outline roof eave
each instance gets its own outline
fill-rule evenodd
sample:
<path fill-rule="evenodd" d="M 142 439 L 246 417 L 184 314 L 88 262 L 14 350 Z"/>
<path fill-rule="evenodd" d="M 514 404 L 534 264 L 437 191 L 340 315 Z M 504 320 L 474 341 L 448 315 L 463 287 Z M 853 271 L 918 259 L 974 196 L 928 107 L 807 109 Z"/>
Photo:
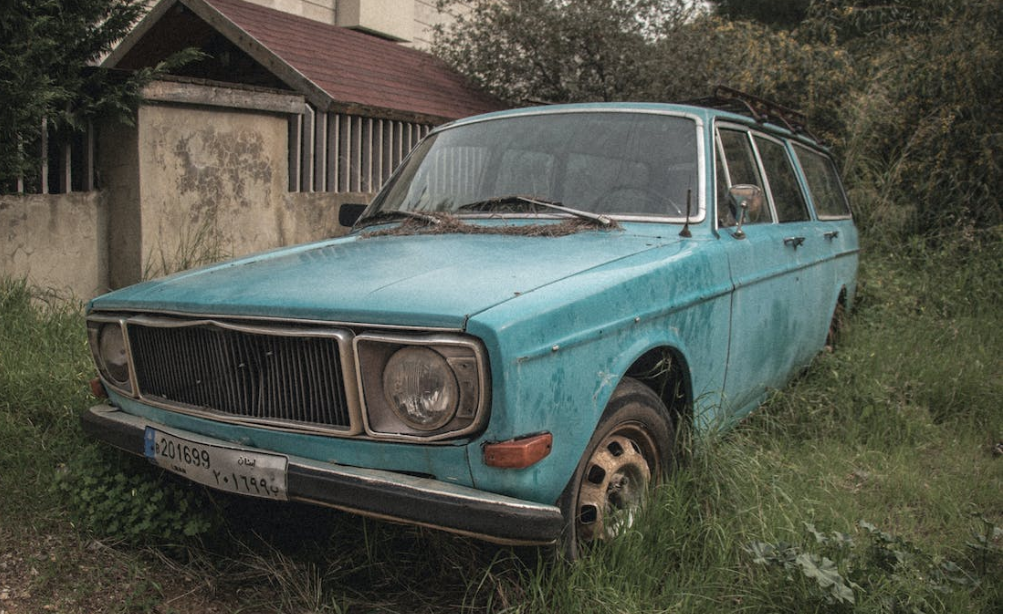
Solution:
<path fill-rule="evenodd" d="M 297 70 L 217 9 L 202 0 L 161 0 L 112 53 L 101 64 L 105 67 L 115 67 L 154 25 L 174 6 L 178 4 L 185 6 L 239 48 L 298 93 L 302 94 L 311 105 L 319 109 L 328 109 L 333 102 L 332 97 L 315 83 Z"/>
<path fill-rule="evenodd" d="M 327 108 L 328 112 L 339 113 L 384 119 L 437 126 L 455 120 L 456 118 L 421 113 L 391 108 L 385 108 L 353 102 L 334 100 Z"/>
<path fill-rule="evenodd" d="M 100 62 L 100 66 L 106 68 L 115 68 L 126 55 L 173 6 L 177 4 L 178 0 L 159 0 L 149 11 L 116 47 Z"/>

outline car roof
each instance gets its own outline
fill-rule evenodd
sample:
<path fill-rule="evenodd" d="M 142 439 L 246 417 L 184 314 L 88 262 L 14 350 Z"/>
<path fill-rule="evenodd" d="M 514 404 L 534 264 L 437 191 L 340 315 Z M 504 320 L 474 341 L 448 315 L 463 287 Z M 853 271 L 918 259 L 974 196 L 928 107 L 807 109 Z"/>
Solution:
<path fill-rule="evenodd" d="M 805 131 L 794 131 L 783 125 L 775 122 L 758 120 L 750 115 L 743 114 L 693 103 L 614 102 L 597 102 L 593 103 L 578 103 L 537 105 L 467 117 L 438 127 L 435 132 L 454 127 L 491 120 L 515 117 L 539 115 L 549 115 L 584 112 L 590 113 L 601 112 L 630 112 L 689 115 L 699 117 L 706 125 L 715 120 L 745 125 L 776 136 L 789 138 L 818 149 L 825 151 L 823 145 Z"/>

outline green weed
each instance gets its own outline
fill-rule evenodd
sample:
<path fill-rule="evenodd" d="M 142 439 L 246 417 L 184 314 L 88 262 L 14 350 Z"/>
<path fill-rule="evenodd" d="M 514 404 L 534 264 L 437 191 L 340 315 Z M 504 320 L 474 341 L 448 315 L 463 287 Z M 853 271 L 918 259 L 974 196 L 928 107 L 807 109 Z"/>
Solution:
<path fill-rule="evenodd" d="M 91 445 L 82 448 L 58 474 L 55 485 L 62 497 L 69 516 L 78 526 L 90 534 L 133 544 L 166 542 L 177 543 L 208 533 L 216 525 L 218 518 L 212 511 L 207 498 L 188 485 L 178 483 L 164 472 L 145 466 L 141 460 L 108 448 Z"/>

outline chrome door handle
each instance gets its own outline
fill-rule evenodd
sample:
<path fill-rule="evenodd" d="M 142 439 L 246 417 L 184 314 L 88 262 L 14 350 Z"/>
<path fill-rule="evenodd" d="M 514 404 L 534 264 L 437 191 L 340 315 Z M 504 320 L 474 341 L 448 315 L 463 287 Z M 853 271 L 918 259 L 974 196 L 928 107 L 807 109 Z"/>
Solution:
<path fill-rule="evenodd" d="M 805 242 L 805 237 L 797 236 L 787 237 L 783 239 L 784 245 L 790 245 L 796 249 L 800 246 Z"/>
<path fill-rule="evenodd" d="M 837 230 L 832 230 L 834 231 L 829 231 L 824 233 L 824 237 L 829 240 L 832 240 L 838 237 L 839 237 L 839 231 Z"/>

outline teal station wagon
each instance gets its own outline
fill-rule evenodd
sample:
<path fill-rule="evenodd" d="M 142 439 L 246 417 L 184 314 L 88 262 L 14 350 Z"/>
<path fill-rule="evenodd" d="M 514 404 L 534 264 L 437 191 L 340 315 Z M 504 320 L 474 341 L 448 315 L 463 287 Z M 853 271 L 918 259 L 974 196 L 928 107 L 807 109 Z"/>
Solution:
<path fill-rule="evenodd" d="M 796 115 L 757 99 L 730 95 L 713 105 L 595 104 L 537 107 L 468 118 L 436 129 L 416 147 L 368 208 L 346 205 L 340 214 L 353 229 L 343 237 L 235 260 L 122 289 L 91 301 L 86 315 L 91 346 L 108 402 L 86 412 L 82 421 L 90 434 L 198 483 L 251 496 L 313 503 L 510 544 L 561 544 L 569 557 L 630 525 L 648 489 L 673 465 L 679 433 L 724 427 L 746 415 L 820 353 L 854 295 L 859 242 L 841 183 L 828 153 L 803 131 Z"/>

